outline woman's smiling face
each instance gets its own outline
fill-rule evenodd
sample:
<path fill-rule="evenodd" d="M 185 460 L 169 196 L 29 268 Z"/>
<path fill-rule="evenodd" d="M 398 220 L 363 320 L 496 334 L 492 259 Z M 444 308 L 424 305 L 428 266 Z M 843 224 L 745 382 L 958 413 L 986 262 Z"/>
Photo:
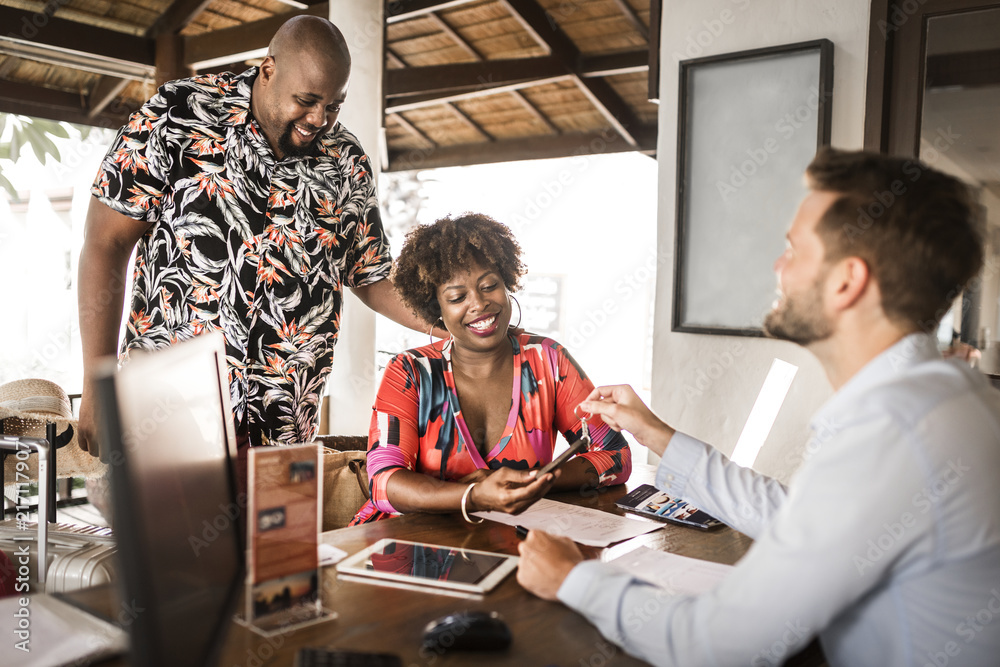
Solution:
<path fill-rule="evenodd" d="M 453 335 L 456 345 L 471 351 L 488 351 L 506 340 L 507 331 L 511 316 L 511 305 L 505 285 L 499 272 L 492 267 L 473 261 L 467 270 L 459 272 L 437 287 L 437 297 L 445 327 Z"/>

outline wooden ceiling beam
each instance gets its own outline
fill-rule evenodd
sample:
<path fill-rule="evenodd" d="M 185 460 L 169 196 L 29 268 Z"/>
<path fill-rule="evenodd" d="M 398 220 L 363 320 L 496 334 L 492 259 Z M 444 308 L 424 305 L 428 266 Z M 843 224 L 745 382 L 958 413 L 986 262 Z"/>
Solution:
<path fill-rule="evenodd" d="M 387 46 L 385 48 L 387 60 L 398 68 L 402 69 L 407 67 L 407 64 L 395 53 Z"/>
<path fill-rule="evenodd" d="M 482 97 L 504 93 L 529 87 L 545 85 L 565 81 L 574 77 L 564 74 L 548 78 L 510 83 L 489 88 L 479 88 L 450 94 L 432 93 L 425 95 L 417 95 L 390 100 L 386 102 L 385 113 L 399 113 L 457 101 Z"/>
<path fill-rule="evenodd" d="M 553 56 L 544 56 L 536 58 L 492 60 L 456 64 L 401 68 L 387 70 L 384 82 L 385 96 L 398 97 L 409 95 L 424 95 L 435 92 L 448 94 L 479 89 L 485 90 L 514 83 L 528 82 L 568 74 L 564 65 Z M 577 71 L 572 74 L 585 78 L 609 76 L 644 71 L 648 66 L 648 53 L 643 50 L 610 55 L 585 58 Z M 387 57 L 402 61 L 387 49 Z"/>
<path fill-rule="evenodd" d="M 540 58 L 496 60 L 387 70 L 383 85 L 387 97 L 438 92 L 466 91 L 472 89 L 487 89 L 512 83 L 548 78 L 565 74 L 565 69 L 560 62 L 550 56 Z"/>
<path fill-rule="evenodd" d="M 427 15 L 444 33 L 450 37 L 479 62 L 485 60 L 484 56 L 455 30 L 443 19 L 435 13 Z M 543 124 L 554 134 L 558 134 L 562 131 L 557 127 L 532 103 L 518 90 L 512 90 L 509 94 L 527 111 L 537 120 Z"/>
<path fill-rule="evenodd" d="M 290 18 L 301 15 L 312 15 L 327 18 L 329 14 L 329 2 L 313 5 L 304 10 L 282 13 L 269 18 L 251 22 L 236 26 L 191 36 L 184 37 L 184 54 L 186 66 L 199 70 L 264 56 L 271 39 L 279 27 Z"/>
<path fill-rule="evenodd" d="M 478 123 L 453 103 L 446 103 L 444 106 L 450 111 L 465 125 L 485 137 L 489 142 L 495 142 L 495 137 L 488 132 Z"/>
<path fill-rule="evenodd" d="M 544 114 L 519 90 L 513 90 L 509 92 L 529 113 L 542 123 L 554 134 L 561 134 L 562 130 L 557 126 Z"/>
<path fill-rule="evenodd" d="M 472 144 L 400 151 L 390 153 L 387 171 L 395 171 L 504 162 L 531 159 L 540 159 L 637 151 L 650 155 L 655 154 L 655 132 L 652 141 L 645 140 L 636 147 L 619 136 L 606 132 L 578 133 L 497 141 L 489 145 L 489 150 L 484 150 L 483 144 Z"/>
<path fill-rule="evenodd" d="M 646 72 L 649 68 L 649 54 L 647 50 L 643 49 L 597 56 L 583 56 L 578 74 L 584 78 L 612 76 L 638 72 Z"/>
<path fill-rule="evenodd" d="M 477 50 L 436 13 L 431 12 L 426 15 L 438 29 L 450 38 L 471 56 L 475 59 L 480 61 L 484 59 L 482 54 Z"/>
<path fill-rule="evenodd" d="M 662 0 L 650 0 L 650 22 L 647 83 L 647 96 L 649 101 L 659 104 L 660 44 L 661 32 Z"/>
<path fill-rule="evenodd" d="M 180 31 L 192 22 L 205 10 L 212 0 L 175 0 L 146 32 L 146 36 L 154 38 L 162 34 L 176 33 Z"/>
<path fill-rule="evenodd" d="M 625 140 L 634 146 L 638 146 L 638 139 L 635 134 L 642 128 L 642 124 L 637 116 L 605 80 L 597 78 L 585 78 L 580 74 L 581 52 L 536 0 L 500 0 L 517 19 L 531 28 L 532 34 L 541 39 L 550 48 L 552 55 L 559 59 L 568 73 L 573 75 L 578 85 L 595 107 L 615 130 L 620 133 Z"/>
<path fill-rule="evenodd" d="M 93 26 L 84 26 L 79 23 L 47 15 L 41 26 L 37 25 L 38 14 L 0 5 L 0 25 L 8 26 L 0 37 L 0 51 L 28 58 L 36 58 L 45 62 L 52 62 L 89 71 L 121 71 L 123 76 L 129 74 L 134 78 L 143 78 L 155 65 L 155 45 L 151 39 Z"/>
<path fill-rule="evenodd" d="M 642 21 L 638 14 L 627 0 L 613 0 L 620 10 L 632 28 L 637 32 L 648 42 L 649 38 L 649 29 Z"/>
<path fill-rule="evenodd" d="M 105 111 L 92 116 L 81 105 L 80 95 L 75 92 L 62 91 L 10 81 L 5 81 L 0 88 L 0 112 L 19 114 L 85 125 L 117 129 L 127 121 L 130 111 L 123 110 L 110 113 Z"/>
<path fill-rule="evenodd" d="M 21 59 L 15 56 L 8 55 L 0 65 L 0 80 L 4 79 L 15 70 L 21 61 Z"/>
<path fill-rule="evenodd" d="M 96 117 L 104 111 L 125 88 L 129 84 L 130 80 L 107 76 L 102 76 L 91 90 L 87 98 L 87 114 L 90 119 Z"/>
<path fill-rule="evenodd" d="M 479 0 L 388 0 L 385 15 L 387 24 L 396 23 L 435 12 L 453 8 Z"/>
<path fill-rule="evenodd" d="M 419 138 L 430 146 L 432 147 L 436 147 L 437 143 L 417 127 L 407 120 L 403 114 L 386 114 L 389 116 L 410 133 Z"/>

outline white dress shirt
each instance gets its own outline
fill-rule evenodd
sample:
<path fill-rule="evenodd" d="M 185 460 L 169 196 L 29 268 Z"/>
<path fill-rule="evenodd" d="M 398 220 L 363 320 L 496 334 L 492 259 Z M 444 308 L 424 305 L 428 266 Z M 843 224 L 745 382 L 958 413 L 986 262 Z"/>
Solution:
<path fill-rule="evenodd" d="M 559 599 L 588 618 L 604 635 L 633 654 L 657 665 L 779 665 L 818 634 L 831 667 L 1000 665 L 1000 394 L 977 372 L 960 363 L 942 360 L 929 336 L 914 333 L 879 355 L 844 385 L 814 416 L 805 460 L 788 487 L 735 464 L 706 444 L 679 433 L 673 437 L 657 470 L 656 486 L 686 499 L 756 541 L 727 578 L 714 589 L 700 596 L 672 596 L 596 560 L 576 565 L 559 590 Z"/>

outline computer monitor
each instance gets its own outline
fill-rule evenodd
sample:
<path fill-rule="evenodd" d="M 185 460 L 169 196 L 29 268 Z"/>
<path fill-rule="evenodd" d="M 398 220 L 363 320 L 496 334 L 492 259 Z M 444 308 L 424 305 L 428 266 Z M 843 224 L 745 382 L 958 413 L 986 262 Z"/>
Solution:
<path fill-rule="evenodd" d="M 234 473 L 236 450 L 222 335 L 213 332 L 153 353 L 135 353 L 120 371 L 107 370 L 99 380 L 102 456 L 110 466 L 115 533 L 120 556 L 120 585 L 123 603 L 135 610 L 133 623 L 129 626 L 131 663 L 146 666 L 206 665 L 216 663 L 244 580 L 244 552 L 240 537 L 245 503 L 238 502 Z"/>

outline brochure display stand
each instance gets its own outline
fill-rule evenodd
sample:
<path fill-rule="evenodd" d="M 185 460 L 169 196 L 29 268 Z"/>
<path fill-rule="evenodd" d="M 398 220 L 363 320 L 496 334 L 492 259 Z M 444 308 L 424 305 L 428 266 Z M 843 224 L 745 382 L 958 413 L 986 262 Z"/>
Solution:
<path fill-rule="evenodd" d="M 247 575 L 246 604 L 239 622 L 261 635 L 268 636 L 299 626 L 332 619 L 337 615 L 321 606 L 318 537 L 321 526 L 320 501 L 322 497 L 320 451 L 316 444 L 292 446 L 251 448 L 248 453 Z"/>

